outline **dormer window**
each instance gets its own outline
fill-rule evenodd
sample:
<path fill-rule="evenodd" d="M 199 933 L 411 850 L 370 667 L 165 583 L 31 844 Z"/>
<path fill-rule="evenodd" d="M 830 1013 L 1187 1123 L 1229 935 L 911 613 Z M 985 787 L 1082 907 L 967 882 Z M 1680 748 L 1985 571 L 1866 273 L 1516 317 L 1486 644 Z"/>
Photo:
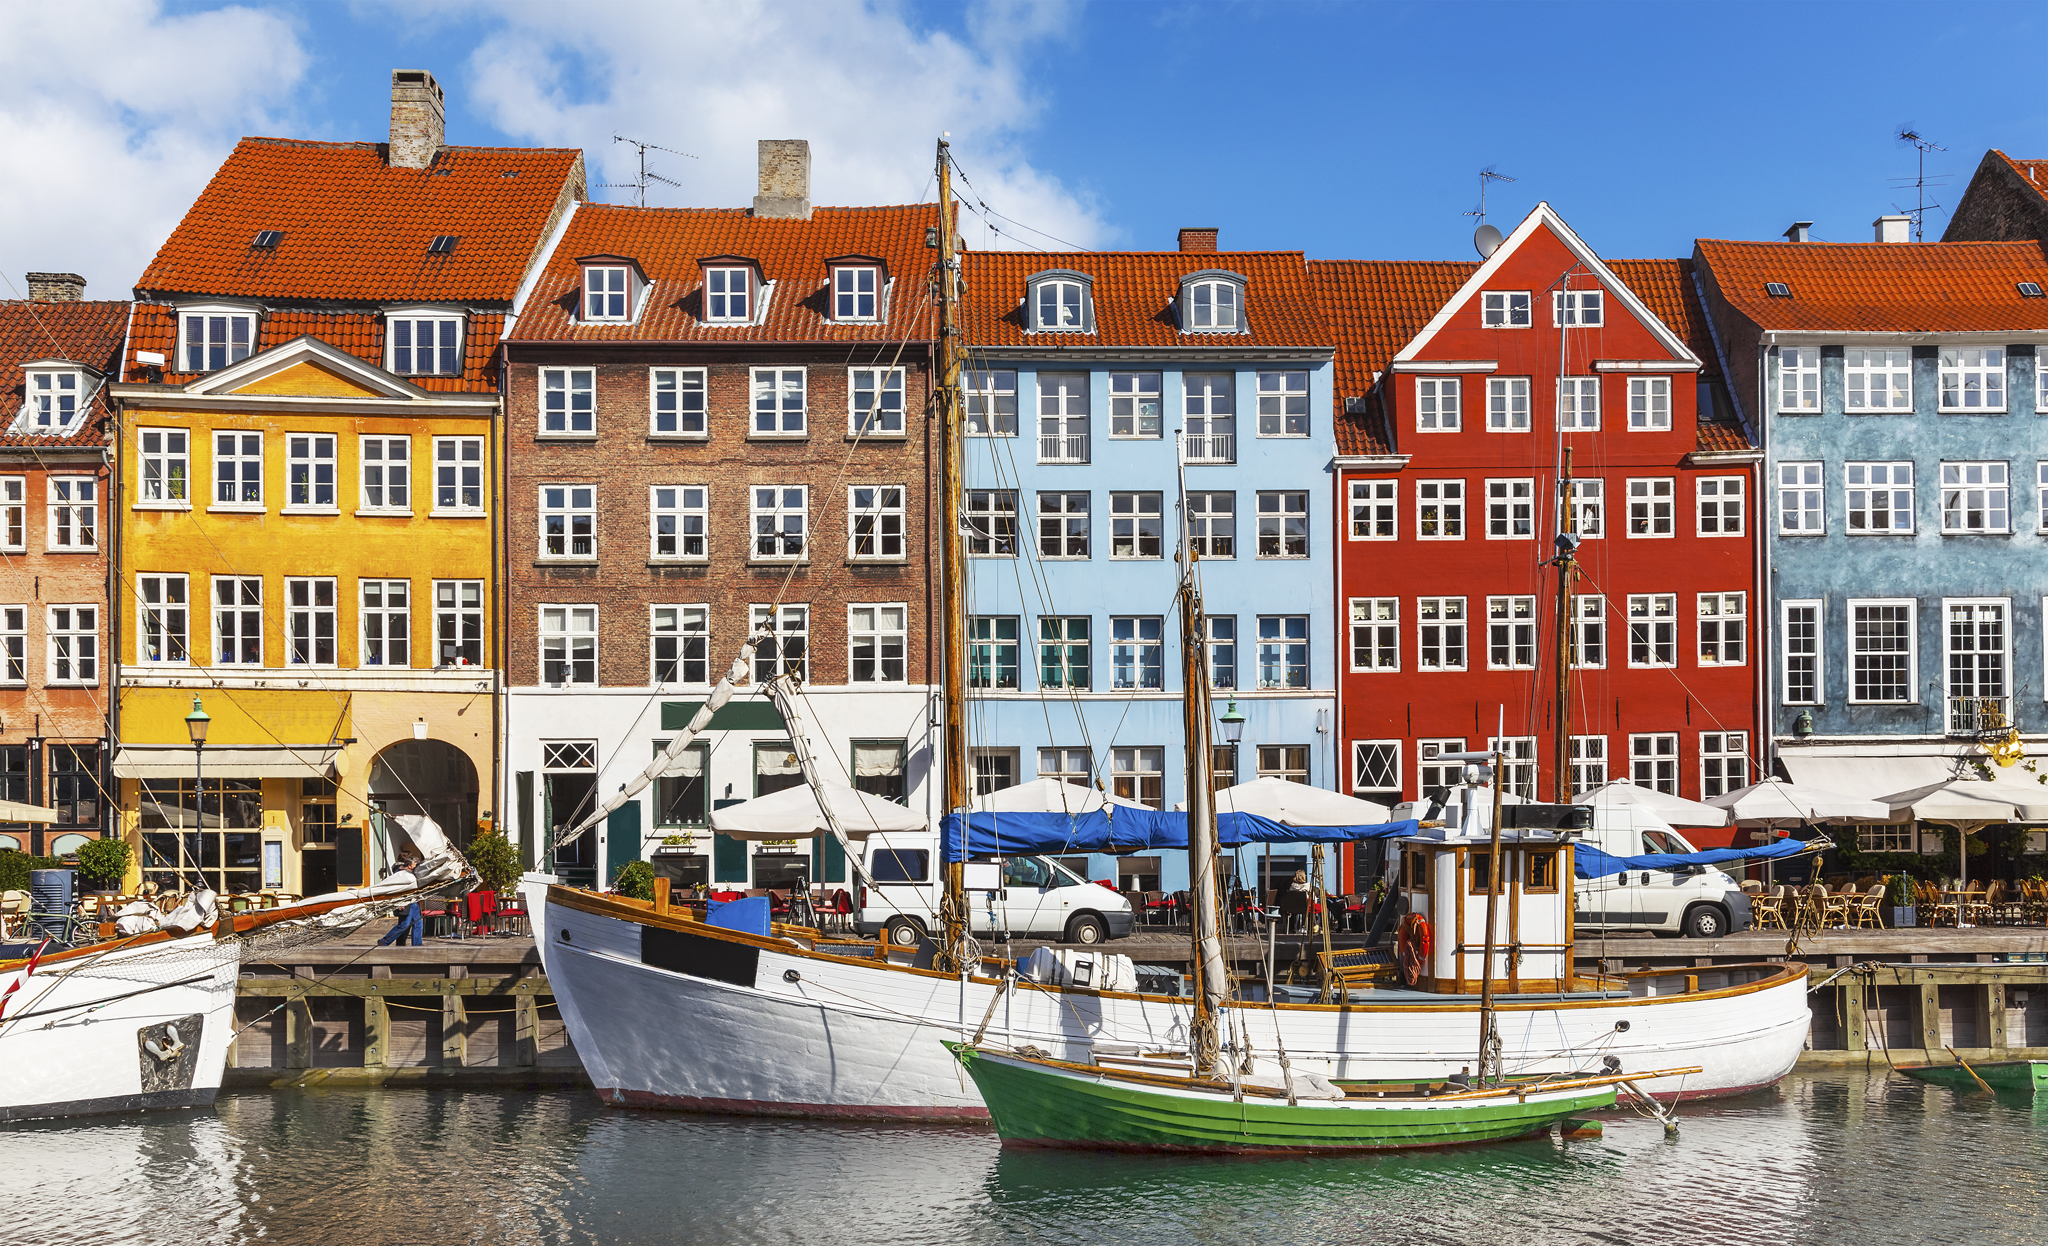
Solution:
<path fill-rule="evenodd" d="M 880 271 L 875 266 L 840 266 L 833 270 L 834 309 L 833 318 L 840 321 L 865 321 L 877 319 L 880 305 Z"/>
<path fill-rule="evenodd" d="M 1032 275 L 1027 284 L 1027 301 L 1031 330 L 1039 332 L 1070 332 L 1089 333 L 1094 331 L 1095 317 L 1092 302 L 1092 278 L 1082 273 L 1065 270 L 1050 270 Z"/>
<path fill-rule="evenodd" d="M 85 386 L 83 375 L 78 370 L 34 369 L 26 372 L 27 411 L 24 432 L 49 435 L 60 434 L 69 430 L 76 420 L 84 402 Z"/>
<path fill-rule="evenodd" d="M 1234 273 L 1207 271 L 1187 275 L 1182 280 L 1180 299 L 1181 331 L 1191 333 L 1240 333 L 1244 327 L 1244 278 Z"/>
<path fill-rule="evenodd" d="M 457 315 L 408 312 L 389 315 L 387 321 L 389 346 L 388 369 L 400 375 L 458 375 L 462 370 L 463 318 Z"/>
<path fill-rule="evenodd" d="M 189 310 L 182 313 L 180 338 L 183 371 L 198 373 L 218 370 L 245 359 L 251 353 L 255 335 L 255 318 L 254 312 L 224 309 Z"/>
<path fill-rule="evenodd" d="M 579 258 L 583 277 L 582 319 L 586 322 L 627 322 L 635 319 L 641 295 L 649 282 L 637 262 L 622 256 L 602 255 Z"/>
<path fill-rule="evenodd" d="M 705 320 L 713 322 L 750 322 L 753 317 L 753 275 L 750 269 L 739 267 L 728 268 L 720 267 L 705 269 Z"/>

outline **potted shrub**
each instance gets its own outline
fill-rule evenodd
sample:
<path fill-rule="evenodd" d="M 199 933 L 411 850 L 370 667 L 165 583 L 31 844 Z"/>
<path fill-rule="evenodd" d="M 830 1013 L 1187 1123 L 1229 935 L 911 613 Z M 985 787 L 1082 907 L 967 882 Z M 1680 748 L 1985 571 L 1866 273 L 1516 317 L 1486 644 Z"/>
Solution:
<path fill-rule="evenodd" d="M 1903 872 L 1890 877 L 1887 883 L 1887 898 L 1892 906 L 1891 911 L 1892 916 L 1891 925 L 1897 929 L 1917 926 L 1917 908 L 1911 878 Z"/>
<path fill-rule="evenodd" d="M 509 892 L 517 882 L 521 873 L 517 850 L 502 836 L 492 831 L 478 834 L 465 851 L 465 855 L 479 877 L 479 889 L 500 893 Z"/>
<path fill-rule="evenodd" d="M 81 875 L 99 891 L 117 891 L 127 871 L 130 855 L 130 848 L 123 840 L 112 838 L 101 838 L 91 840 L 80 846 L 76 854 Z"/>
<path fill-rule="evenodd" d="M 655 874 L 651 865 L 642 859 L 625 864 L 618 872 L 613 881 L 614 892 L 622 896 L 644 900 L 653 900 Z"/>

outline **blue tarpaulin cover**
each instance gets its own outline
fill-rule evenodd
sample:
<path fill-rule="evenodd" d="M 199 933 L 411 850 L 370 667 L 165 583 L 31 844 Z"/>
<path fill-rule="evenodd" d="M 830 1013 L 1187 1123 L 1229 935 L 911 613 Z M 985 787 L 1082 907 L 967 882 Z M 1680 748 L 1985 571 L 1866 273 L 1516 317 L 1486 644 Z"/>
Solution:
<path fill-rule="evenodd" d="M 706 925 L 768 937 L 771 933 L 771 911 L 769 897 L 761 896 L 726 902 L 711 901 L 707 906 Z"/>
<path fill-rule="evenodd" d="M 1687 865 L 1709 865 L 1742 860 L 1786 858 L 1809 850 L 1809 844 L 1795 839 L 1783 839 L 1755 847 L 1711 849 L 1688 854 L 1656 853 L 1625 857 L 1613 856 L 1589 844 L 1579 843 L 1574 846 L 1575 873 L 1579 878 L 1594 879 L 1637 870 L 1663 869 Z"/>
<path fill-rule="evenodd" d="M 947 862 L 956 862 L 980 856 L 1044 853 L 1106 853 L 1187 848 L 1186 814 L 1125 807 L 1111 807 L 1083 814 L 1035 812 L 973 812 L 964 820 L 956 813 L 942 823 Z M 1219 841 L 1225 847 L 1251 843 L 1343 842 L 1414 835 L 1419 827 L 1414 820 L 1340 827 L 1293 827 L 1249 813 L 1228 813 L 1218 817 Z"/>

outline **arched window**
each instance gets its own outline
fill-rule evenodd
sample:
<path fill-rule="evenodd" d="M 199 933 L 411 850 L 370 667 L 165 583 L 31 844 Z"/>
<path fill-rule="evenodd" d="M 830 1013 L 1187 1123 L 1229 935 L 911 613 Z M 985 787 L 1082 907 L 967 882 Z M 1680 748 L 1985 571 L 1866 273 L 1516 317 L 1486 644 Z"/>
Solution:
<path fill-rule="evenodd" d="M 1179 309 L 1182 332 L 1190 333 L 1242 333 L 1245 325 L 1245 278 L 1238 274 L 1213 270 L 1188 274 L 1183 278 Z"/>

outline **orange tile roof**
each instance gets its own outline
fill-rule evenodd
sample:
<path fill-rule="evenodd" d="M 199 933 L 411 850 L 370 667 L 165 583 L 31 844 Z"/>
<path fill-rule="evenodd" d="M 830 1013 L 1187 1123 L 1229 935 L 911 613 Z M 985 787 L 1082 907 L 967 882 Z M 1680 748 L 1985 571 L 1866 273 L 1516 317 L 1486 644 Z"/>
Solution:
<path fill-rule="evenodd" d="M 382 315 L 364 312 L 281 310 L 262 318 L 254 348 L 260 352 L 309 335 L 378 367 L 384 366 L 385 324 Z M 423 390 L 439 392 L 495 392 L 498 380 L 494 360 L 506 316 L 497 312 L 473 312 L 468 314 L 463 375 L 405 378 Z M 152 351 L 164 354 L 171 362 L 161 378 L 164 383 L 183 384 L 202 374 L 176 370 L 177 309 L 159 304 L 137 304 L 130 339 L 131 351 Z M 124 379 L 135 383 L 146 378 L 131 353 Z"/>
<path fill-rule="evenodd" d="M 747 209 L 652 209 L 615 205 L 581 204 L 529 299 L 511 337 L 513 341 L 882 342 L 904 339 L 929 340 L 934 336 L 929 277 L 939 253 L 925 244 L 926 230 L 940 221 L 936 204 L 815 209 L 810 220 L 756 217 Z M 764 279 L 775 283 L 763 324 L 736 327 L 704 323 L 700 318 L 702 276 L 700 259 L 738 256 L 759 264 Z M 575 317 L 582 276 L 578 258 L 601 255 L 629 258 L 640 264 L 650 283 L 639 319 L 631 324 L 584 323 Z M 830 319 L 828 259 L 859 255 L 882 261 L 892 285 L 885 322 L 851 324 Z"/>
<path fill-rule="evenodd" d="M 962 333 L 972 349 L 985 350 L 1004 346 L 1327 347 L 1333 344 L 1301 251 L 1176 252 L 1087 252 L 1083 253 L 977 252 L 963 257 L 967 294 L 963 304 Z M 1245 320 L 1250 333 L 1224 336 L 1181 333 L 1171 308 L 1184 275 L 1207 269 L 1231 271 L 1246 277 Z M 1022 306 L 1028 275 L 1047 269 L 1069 269 L 1092 276 L 1097 333 L 1027 333 Z"/>
<path fill-rule="evenodd" d="M 1323 304 L 1324 316 L 1337 342 L 1335 427 L 1340 455 L 1392 454 L 1393 446 L 1376 401 L 1369 401 L 1362 413 L 1345 414 L 1345 398 L 1372 395 L 1376 376 L 1460 289 L 1480 265 L 1470 262 L 1410 261 L 1315 261 L 1308 265 Z"/>
<path fill-rule="evenodd" d="M 1992 153 L 2009 164 L 2020 177 L 2042 195 L 2043 199 L 2048 199 L 2048 159 L 2017 159 L 2009 156 L 2001 150 L 1992 149 Z"/>
<path fill-rule="evenodd" d="M 581 151 L 570 149 L 447 147 L 423 170 L 387 166 L 381 144 L 243 138 L 136 283 L 141 293 L 231 296 L 275 301 L 350 300 L 509 303 L 567 186 L 580 196 L 583 179 Z M 442 234 L 461 238 L 452 254 L 430 256 L 427 245 Z M 262 230 L 282 230 L 283 238 L 272 251 L 251 246 Z"/>
<path fill-rule="evenodd" d="M 113 382 L 131 304 L 122 301 L 37 302 L 0 300 L 0 446 L 71 446 L 103 443 L 108 406 L 103 386 L 94 396 L 91 409 L 77 431 L 68 437 L 16 434 L 9 431 L 26 400 L 23 364 L 41 359 L 62 358 L 86 365 Z"/>
<path fill-rule="evenodd" d="M 2048 260 L 2038 242 L 1946 242 L 1909 244 L 1756 242 L 1701 239 L 1696 244 L 1721 294 L 1734 309 L 1764 330 L 1862 332 L 1986 332 L 2048 329 L 2048 299 L 2021 297 L 2014 283 L 2028 280 L 2048 287 Z M 1791 298 L 1770 298 L 1765 289 L 1771 281 L 1789 285 Z"/>
<path fill-rule="evenodd" d="M 1703 365 L 1699 376 L 1725 391 L 1719 356 L 1695 277 L 1695 261 L 1687 259 L 1610 260 L 1607 265 L 1644 302 L 1648 309 L 1677 334 Z M 1733 406 L 1730 402 L 1727 413 L 1701 410 L 1696 423 L 1697 450 L 1710 453 L 1747 451 L 1757 448 L 1742 425 L 1732 419 Z"/>

